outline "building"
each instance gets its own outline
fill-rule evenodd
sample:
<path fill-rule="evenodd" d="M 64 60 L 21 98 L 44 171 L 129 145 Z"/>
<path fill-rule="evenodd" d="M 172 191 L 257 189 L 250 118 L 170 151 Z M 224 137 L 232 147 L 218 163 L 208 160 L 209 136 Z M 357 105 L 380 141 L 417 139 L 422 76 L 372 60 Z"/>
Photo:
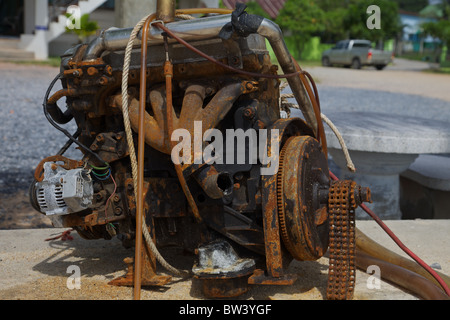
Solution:
<path fill-rule="evenodd" d="M 30 60 L 31 59 L 44 60 L 51 56 L 59 56 L 80 40 L 76 35 L 66 33 L 66 27 L 73 22 L 66 17 L 69 7 L 75 5 L 77 9 L 77 17 L 88 13 L 91 19 L 99 24 L 99 30 L 111 27 L 131 27 L 145 15 L 155 11 L 156 5 L 156 0 L 57 0 L 0 0 L 0 59 Z M 179 0 L 179 7 L 183 8 L 192 7 L 218 7 L 220 0 Z M 69 16 L 76 13 L 69 10 Z"/>
<path fill-rule="evenodd" d="M 435 21 L 433 18 L 423 17 L 420 13 L 410 12 L 400 10 L 399 13 L 401 22 L 403 26 L 402 48 L 402 53 L 409 52 L 418 52 L 422 53 L 426 50 L 434 50 L 436 42 L 436 40 L 429 36 L 424 36 L 422 33 L 421 25 L 426 22 Z"/>

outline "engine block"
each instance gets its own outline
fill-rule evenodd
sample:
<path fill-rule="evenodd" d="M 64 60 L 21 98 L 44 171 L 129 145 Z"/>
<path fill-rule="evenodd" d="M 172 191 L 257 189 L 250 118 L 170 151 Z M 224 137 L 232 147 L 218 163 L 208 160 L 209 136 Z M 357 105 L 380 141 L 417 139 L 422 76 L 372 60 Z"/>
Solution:
<path fill-rule="evenodd" d="M 63 55 L 60 73 L 53 83 L 60 80 L 64 88 L 45 100 L 46 116 L 55 127 L 75 120 L 78 129 L 67 144 L 77 143 L 83 153 L 83 159 L 73 160 L 63 157 L 66 146 L 56 156 L 42 161 L 36 170 L 30 194 L 34 207 L 51 218 L 56 226 L 73 227 L 84 239 L 119 238 L 127 248 L 135 244 L 138 207 L 131 152 L 138 148 L 140 120 L 144 123 L 143 178 L 144 220 L 156 246 L 177 245 L 198 255 L 198 262 L 192 270 L 195 276 L 205 281 L 205 295 L 216 297 L 238 296 L 247 290 L 247 283 L 291 285 L 296 277 L 285 272 L 290 260 L 316 260 L 328 250 L 330 238 L 328 196 L 331 183 L 327 165 L 326 141 L 320 139 L 320 122 L 316 117 L 298 70 L 283 41 L 280 29 L 272 22 L 237 9 L 232 15 L 217 15 L 189 20 L 176 20 L 164 25 L 211 59 L 206 59 L 164 32 L 155 24 L 150 24 L 146 60 L 146 73 L 142 75 L 142 30 L 138 35 L 128 57 L 126 49 L 132 30 L 110 28 L 90 43 L 73 47 Z M 272 46 L 282 69 L 304 114 L 304 118 L 281 118 L 279 65 L 271 63 L 267 42 Z M 352 186 L 341 192 L 351 192 L 355 203 L 344 209 L 350 211 L 358 203 L 369 200 L 368 193 Z M 132 150 L 124 121 L 124 104 L 123 88 L 124 74 L 126 82 L 128 115 L 133 134 Z M 62 97 L 66 97 L 67 109 L 63 112 L 57 103 Z M 143 90 L 145 98 L 144 118 L 139 117 Z M 157 283 L 155 273 L 143 277 L 151 284 Z M 167 82 L 167 64 L 171 65 L 170 92 Z M 246 27 L 246 33 L 239 32 L 238 22 Z M 128 59 L 129 67 L 124 70 L 124 62 Z M 143 89 L 142 77 L 147 85 Z"/>

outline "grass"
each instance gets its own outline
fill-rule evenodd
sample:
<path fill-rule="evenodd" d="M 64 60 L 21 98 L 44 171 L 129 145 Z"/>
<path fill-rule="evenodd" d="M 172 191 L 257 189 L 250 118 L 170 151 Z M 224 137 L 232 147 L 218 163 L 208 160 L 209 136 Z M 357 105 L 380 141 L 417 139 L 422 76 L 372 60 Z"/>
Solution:
<path fill-rule="evenodd" d="M 431 69 L 425 70 L 425 72 L 439 74 L 443 74 L 450 75 L 450 67 L 440 67 L 442 68 L 435 69 Z"/>
<path fill-rule="evenodd" d="M 51 57 L 46 60 L 5 60 L 5 62 L 26 65 L 37 65 L 44 66 L 59 67 L 61 63 L 61 61 L 60 57 Z"/>
<path fill-rule="evenodd" d="M 301 67 L 317 67 L 322 66 L 322 64 L 320 60 L 301 60 L 298 62 Z"/>
<path fill-rule="evenodd" d="M 426 53 L 408 52 L 395 57 L 411 60 L 418 61 L 422 61 L 427 62 L 436 60 L 436 56 L 435 53 L 430 52 Z"/>

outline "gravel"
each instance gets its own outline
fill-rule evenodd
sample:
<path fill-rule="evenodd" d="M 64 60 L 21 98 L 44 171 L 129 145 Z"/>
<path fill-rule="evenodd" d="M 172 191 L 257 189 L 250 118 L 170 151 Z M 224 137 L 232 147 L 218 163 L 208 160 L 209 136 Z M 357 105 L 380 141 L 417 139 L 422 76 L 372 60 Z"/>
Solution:
<path fill-rule="evenodd" d="M 0 129 L 0 150 L 2 150 L 0 158 L 0 193 L 13 193 L 20 189 L 28 188 L 32 173 L 39 162 L 44 158 L 57 153 L 68 139 L 62 133 L 52 127 L 47 120 L 42 110 L 42 103 L 47 89 L 51 81 L 59 72 L 58 68 L 43 66 L 0 63 L 1 76 L 0 81 L 0 118 L 2 119 Z M 73 122 L 64 127 L 70 132 L 74 132 L 76 128 Z M 55 86 L 54 91 L 61 88 L 59 83 Z M 69 151 L 74 154 L 74 150 Z"/>

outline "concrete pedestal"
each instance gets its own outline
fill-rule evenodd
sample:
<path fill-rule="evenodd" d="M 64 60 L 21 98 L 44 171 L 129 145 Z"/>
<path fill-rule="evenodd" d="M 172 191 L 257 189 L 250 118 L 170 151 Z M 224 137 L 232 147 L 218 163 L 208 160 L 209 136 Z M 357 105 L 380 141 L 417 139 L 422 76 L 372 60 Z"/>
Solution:
<path fill-rule="evenodd" d="M 371 188 L 372 199 L 373 203 L 366 203 L 367 206 L 383 219 L 401 219 L 399 199 L 400 184 L 399 186 L 399 175 L 409 167 L 414 161 L 418 155 L 414 154 L 394 154 L 356 151 L 349 151 L 354 164 L 357 169 L 357 173 L 352 173 L 347 170 L 340 170 L 339 178 L 343 180 L 351 180 L 356 181 L 360 186 Z M 341 168 L 346 168 L 346 162 L 342 150 L 331 148 L 329 152 L 336 164 Z M 363 209 L 358 208 L 356 212 L 357 219 L 371 219 Z"/>
<path fill-rule="evenodd" d="M 341 133 L 357 171 L 354 175 L 347 168 L 341 147 L 334 133 L 325 125 L 329 152 L 334 161 L 340 168 L 340 173 L 336 173 L 340 179 L 351 179 L 363 186 L 371 189 L 373 203 L 368 205 L 381 219 L 400 219 L 401 215 L 399 203 L 399 175 L 408 168 L 420 154 L 440 154 L 450 152 L 450 128 L 449 123 L 418 118 L 381 113 L 361 112 L 337 112 L 327 114 L 328 118 L 334 123 Z M 357 212 L 357 219 L 369 218 L 365 211 Z"/>

